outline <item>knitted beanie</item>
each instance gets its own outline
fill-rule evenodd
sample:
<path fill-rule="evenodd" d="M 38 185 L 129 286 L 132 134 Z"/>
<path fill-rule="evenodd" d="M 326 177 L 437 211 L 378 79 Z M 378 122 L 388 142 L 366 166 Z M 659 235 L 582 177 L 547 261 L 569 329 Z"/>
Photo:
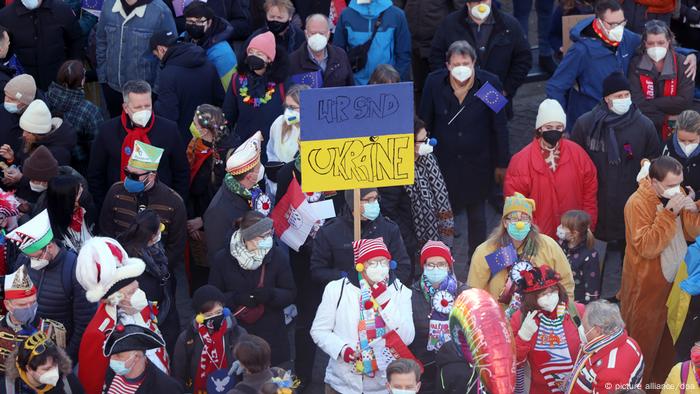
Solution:
<path fill-rule="evenodd" d="M 23 174 L 29 179 L 34 181 L 47 182 L 54 177 L 58 175 L 58 162 L 46 146 L 40 144 L 24 162 L 23 167 Z"/>
<path fill-rule="evenodd" d="M 31 102 L 20 118 L 19 124 L 21 129 L 32 134 L 42 135 L 50 132 L 52 128 L 52 120 L 51 113 L 44 101 L 38 99 Z"/>
<path fill-rule="evenodd" d="M 259 50 L 267 56 L 271 62 L 275 59 L 276 51 L 276 43 L 275 38 L 273 33 L 268 31 L 268 32 L 263 33 L 256 36 L 251 40 L 247 48 L 247 49 L 251 49 L 251 48 Z"/>
<path fill-rule="evenodd" d="M 20 102 L 21 104 L 29 105 L 35 98 L 37 87 L 34 78 L 28 74 L 20 74 L 9 80 L 4 88 L 5 95 Z"/>

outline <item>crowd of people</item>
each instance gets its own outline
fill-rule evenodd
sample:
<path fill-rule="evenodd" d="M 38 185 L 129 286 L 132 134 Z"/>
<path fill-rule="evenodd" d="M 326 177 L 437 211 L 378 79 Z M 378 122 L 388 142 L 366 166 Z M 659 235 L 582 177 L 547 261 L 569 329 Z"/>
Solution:
<path fill-rule="evenodd" d="M 297 393 L 443 394 L 488 393 L 486 381 L 494 377 L 455 340 L 451 310 L 466 288 L 483 289 L 499 303 L 511 339 L 516 393 L 700 393 L 700 214 L 700 115 L 695 109 L 697 59 L 700 48 L 700 3 L 695 0 L 561 0 L 536 0 L 538 69 L 547 75 L 546 98 L 539 105 L 529 144 L 513 153 L 509 139 L 517 94 L 533 67 L 533 52 L 527 39 L 532 1 L 514 1 L 513 16 L 496 0 L 103 0 L 5 0 L 0 11 L 0 83 L 5 99 L 0 111 L 0 285 L 3 302 L 0 321 L 0 393 Z M 329 202 L 333 213 L 317 221 L 300 247 L 283 240 L 270 213 L 302 184 L 301 116 L 315 109 L 302 107 L 302 97 L 309 89 L 402 83 L 413 81 L 413 183 L 409 185 L 302 193 L 308 203 Z M 323 376 L 313 372 L 316 360 L 327 361 Z M 494 228 L 488 228 L 489 211 L 500 216 Z M 568 32 L 562 19 L 579 16 Z M 484 99 L 484 90 L 504 105 Z M 359 217 L 360 237 L 353 233 Z"/>

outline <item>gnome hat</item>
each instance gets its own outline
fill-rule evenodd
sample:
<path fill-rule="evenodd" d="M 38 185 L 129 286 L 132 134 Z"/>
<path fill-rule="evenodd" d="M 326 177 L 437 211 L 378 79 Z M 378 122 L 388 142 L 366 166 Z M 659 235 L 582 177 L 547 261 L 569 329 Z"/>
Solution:
<path fill-rule="evenodd" d="M 226 163 L 226 171 L 232 175 L 238 175 L 246 173 L 256 167 L 260 161 L 262 134 L 258 131 L 235 150 Z"/>
<path fill-rule="evenodd" d="M 8 238 L 15 243 L 24 254 L 32 254 L 46 247 L 53 239 L 53 234 L 50 223 L 48 211 L 45 209 L 30 220 L 7 235 Z"/>

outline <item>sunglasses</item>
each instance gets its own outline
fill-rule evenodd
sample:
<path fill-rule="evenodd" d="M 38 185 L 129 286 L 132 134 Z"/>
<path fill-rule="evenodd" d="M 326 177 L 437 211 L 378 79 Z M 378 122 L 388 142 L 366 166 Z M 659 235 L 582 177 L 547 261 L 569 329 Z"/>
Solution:
<path fill-rule="evenodd" d="M 124 169 L 124 173 L 126 177 L 132 180 L 139 181 L 143 178 L 142 177 L 149 175 L 152 172 L 141 173 L 143 174 L 138 174 L 131 172 L 126 169 Z"/>

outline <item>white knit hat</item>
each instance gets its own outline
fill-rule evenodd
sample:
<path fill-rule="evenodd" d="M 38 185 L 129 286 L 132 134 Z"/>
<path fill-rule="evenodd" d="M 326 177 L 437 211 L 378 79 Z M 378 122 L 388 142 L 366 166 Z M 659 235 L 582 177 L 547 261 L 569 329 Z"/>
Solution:
<path fill-rule="evenodd" d="M 19 124 L 22 130 L 29 132 L 29 133 L 41 135 L 49 133 L 52 128 L 52 119 L 50 111 L 46 104 L 41 100 L 37 99 L 30 103 L 20 118 Z"/>
<path fill-rule="evenodd" d="M 545 124 L 552 122 L 561 122 L 566 128 L 566 114 L 561 106 L 557 100 L 551 99 L 545 99 L 539 106 L 538 113 L 536 119 L 536 123 L 535 128 L 538 129 Z"/>
<path fill-rule="evenodd" d="M 86 299 L 91 302 L 96 302 L 105 297 L 118 282 L 128 279 L 135 279 L 145 271 L 145 263 L 140 258 L 129 258 L 126 252 L 115 239 L 104 237 L 93 237 L 82 246 L 77 259 L 76 270 L 76 278 L 86 292 Z"/>

